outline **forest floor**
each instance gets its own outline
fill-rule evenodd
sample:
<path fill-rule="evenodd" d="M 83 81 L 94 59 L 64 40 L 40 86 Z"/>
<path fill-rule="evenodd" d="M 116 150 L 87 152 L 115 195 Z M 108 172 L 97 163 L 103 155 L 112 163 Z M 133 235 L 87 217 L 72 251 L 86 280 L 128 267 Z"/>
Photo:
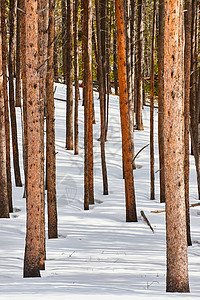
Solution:
<path fill-rule="evenodd" d="M 110 105 L 108 139 L 106 143 L 106 155 L 108 175 L 109 196 L 102 195 L 102 186 L 100 144 L 98 140 L 100 133 L 99 108 L 98 93 L 94 92 L 95 111 L 96 123 L 94 127 L 94 183 L 95 203 L 88 212 L 83 210 L 83 173 L 84 144 L 83 137 L 83 110 L 82 101 L 79 101 L 79 156 L 74 156 L 73 151 L 65 151 L 65 101 L 55 101 L 56 117 L 57 185 L 58 218 L 59 226 L 59 239 L 47 240 L 47 251 L 46 270 L 41 272 L 41 278 L 34 278 L 22 279 L 25 241 L 25 224 L 26 214 L 25 199 L 23 199 L 23 188 L 13 187 L 14 212 L 9 219 L 0 219 L 0 237 L 1 241 L 0 254 L 0 299 L 92 299 L 150 299 L 166 299 L 177 298 L 191 299 L 200 298 L 200 207 L 191 208 L 191 230 L 193 246 L 188 249 L 189 262 L 190 294 L 166 294 L 165 290 L 166 270 L 165 229 L 165 213 L 151 213 L 152 210 L 164 209 L 164 204 L 159 204 L 159 172 L 155 173 L 156 189 L 156 200 L 150 200 L 150 178 L 149 147 L 145 148 L 136 159 L 137 168 L 134 172 L 136 199 L 138 219 L 138 223 L 125 223 L 125 207 L 124 182 L 122 178 L 121 137 L 119 105 L 118 96 L 110 95 Z M 143 113 L 144 123 L 144 131 L 135 131 L 135 154 L 149 142 L 149 107 L 144 107 Z M 198 202 L 194 159 L 190 157 L 191 174 L 190 179 L 190 204 Z M 155 108 L 155 172 L 159 169 L 158 163 L 157 122 L 158 112 Z M 18 130 L 20 145 L 20 159 L 22 159 L 21 110 L 17 107 Z M 65 87 L 58 83 L 55 98 L 65 99 Z M 141 216 L 140 210 L 144 211 L 154 230 L 154 234 Z M 23 173 L 22 163 L 21 172 Z"/>

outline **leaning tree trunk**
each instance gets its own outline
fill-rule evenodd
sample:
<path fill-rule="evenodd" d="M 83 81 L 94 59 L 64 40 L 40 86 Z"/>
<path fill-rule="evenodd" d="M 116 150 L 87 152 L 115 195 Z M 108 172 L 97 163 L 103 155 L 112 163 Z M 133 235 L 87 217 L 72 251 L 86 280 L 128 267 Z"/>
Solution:
<path fill-rule="evenodd" d="M 55 141 L 55 127 L 54 104 L 54 95 L 53 86 L 54 70 L 53 63 L 54 41 L 54 18 L 55 4 L 55 0 L 49 0 L 49 15 L 48 38 L 48 53 L 47 51 L 48 58 L 47 65 L 46 88 L 46 100 L 47 104 L 46 119 L 46 133 L 47 131 L 46 140 L 46 156 L 47 174 L 46 178 L 47 182 L 47 193 L 48 215 L 48 237 L 49 239 L 58 237 L 57 220 L 57 214 L 56 191 L 56 164 Z"/>
<path fill-rule="evenodd" d="M 190 79 L 191 57 L 191 24 L 192 10 L 191 12 L 192 5 L 192 1 L 190 0 L 186 0 L 185 3 L 185 43 L 184 64 L 185 86 L 184 110 L 184 121 L 185 125 L 184 136 L 185 154 L 184 163 L 184 172 L 185 188 L 185 192 L 186 214 L 187 234 L 187 238 L 188 246 L 192 245 L 191 237 L 190 232 L 190 223 L 189 200 L 189 134 L 189 130 L 190 102 Z"/>
<path fill-rule="evenodd" d="M 165 18 L 164 41 L 164 146 L 165 176 L 166 218 L 167 261 L 166 292 L 189 292 L 188 268 L 187 249 L 186 217 L 185 198 L 184 171 L 184 104 L 184 49 L 183 26 L 183 0 L 175 0 L 165 2 Z"/>
<path fill-rule="evenodd" d="M 100 108 L 101 128 L 101 134 L 100 138 L 101 146 L 101 163 L 102 167 L 103 187 L 103 193 L 104 195 L 108 195 L 108 187 L 107 172 L 105 154 L 105 126 L 104 99 L 104 94 L 103 73 L 102 62 L 101 58 L 102 56 L 101 49 L 101 40 L 100 25 L 99 0 L 95 0 L 96 12 L 96 20 L 97 36 L 98 56 L 98 68 L 99 88 Z"/>
<path fill-rule="evenodd" d="M 18 141 L 17 138 L 17 128 L 16 117 L 14 99 L 14 34 L 15 6 L 16 0 L 11 0 L 10 3 L 10 12 L 9 17 L 10 23 L 10 27 L 9 48 L 9 98 L 10 109 L 11 123 L 12 137 L 13 157 L 14 168 L 15 180 L 16 186 L 21 187 L 22 185 L 20 172 L 19 161 Z"/>
<path fill-rule="evenodd" d="M 8 53 L 7 44 L 7 34 L 6 29 L 5 16 L 6 2 L 2 0 L 1 3 L 1 19 L 2 39 L 2 63 L 3 83 L 3 90 L 4 100 L 5 120 L 6 141 L 6 155 L 7 175 L 7 191 L 9 203 L 9 212 L 11 213 L 13 212 L 12 193 L 12 186 L 11 173 L 10 152 L 10 132 L 9 111 L 8 97 L 7 80 L 7 51 Z"/>
<path fill-rule="evenodd" d="M 40 223 L 41 217 L 41 154 L 40 117 L 39 85 L 39 75 L 37 70 L 38 66 L 38 24 L 37 1 L 31 0 L 26 0 L 25 5 L 25 19 L 26 43 L 26 69 L 27 91 L 27 180 L 27 185 L 26 189 L 27 193 L 27 217 L 26 242 L 24 262 L 24 277 L 40 277 L 40 268 L 39 264 L 40 260 L 41 246 L 40 236 L 41 230 L 41 225 Z"/>
<path fill-rule="evenodd" d="M 122 148 L 124 165 L 125 183 L 126 207 L 126 222 L 136 222 L 137 218 L 135 200 L 134 184 L 133 177 L 132 156 L 131 151 L 131 147 L 129 121 L 128 95 L 127 88 L 127 81 L 126 58 L 126 46 L 125 25 L 125 21 L 124 0 L 115 0 L 116 12 L 117 22 L 118 44 L 118 62 L 119 84 L 120 112 L 121 118 L 122 140 Z"/>

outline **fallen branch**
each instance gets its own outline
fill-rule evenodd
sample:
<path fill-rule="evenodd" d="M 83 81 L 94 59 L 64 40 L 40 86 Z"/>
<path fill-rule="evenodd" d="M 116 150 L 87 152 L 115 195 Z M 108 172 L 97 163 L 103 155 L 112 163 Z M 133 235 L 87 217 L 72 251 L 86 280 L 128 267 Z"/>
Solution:
<path fill-rule="evenodd" d="M 144 149 L 150 145 L 151 144 L 148 144 L 146 145 L 140 149 L 134 157 L 132 161 L 132 165 L 133 163 L 136 158 Z"/>
<path fill-rule="evenodd" d="M 154 230 L 151 225 L 149 221 L 144 212 L 145 211 L 141 211 L 141 216 L 142 216 L 144 220 L 150 228 L 154 234 Z"/>
<path fill-rule="evenodd" d="M 149 211 L 152 213 L 160 213 L 165 212 L 165 209 L 161 209 L 163 210 L 159 210 Z M 200 202 L 196 203 L 189 205 L 190 209 L 192 207 L 195 207 L 200 206 Z"/>

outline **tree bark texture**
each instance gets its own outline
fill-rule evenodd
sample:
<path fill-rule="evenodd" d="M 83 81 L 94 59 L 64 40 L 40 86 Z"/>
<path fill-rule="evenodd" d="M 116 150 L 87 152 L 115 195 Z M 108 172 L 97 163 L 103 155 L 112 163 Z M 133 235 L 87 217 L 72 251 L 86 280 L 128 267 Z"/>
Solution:
<path fill-rule="evenodd" d="M 39 75 L 37 71 L 38 65 L 38 24 L 37 1 L 31 0 L 25 0 L 25 12 L 26 40 L 26 69 L 27 91 L 27 191 L 27 213 L 26 236 L 26 242 L 24 262 L 24 277 L 40 277 L 40 272 L 39 267 L 41 243 L 40 237 L 41 231 L 41 181 L 41 151 L 40 147 L 41 145 L 40 141 L 41 136 L 40 121 L 40 112 L 39 89 Z"/>
<path fill-rule="evenodd" d="M 124 163 L 125 183 L 126 208 L 126 222 L 136 222 L 137 218 L 135 200 L 134 182 L 133 177 L 132 157 L 131 150 L 130 132 L 129 117 L 128 98 L 127 83 L 126 56 L 126 47 L 125 24 L 125 19 L 124 0 L 115 0 L 116 12 L 117 22 L 118 44 L 118 63 L 119 85 L 120 111 L 121 120 L 122 140 L 122 150 Z"/>
<path fill-rule="evenodd" d="M 58 237 L 57 220 L 57 212 L 56 189 L 56 165 L 55 142 L 55 127 L 54 104 L 54 95 L 53 86 L 54 70 L 53 63 L 54 41 L 54 20 L 55 0 L 49 0 L 49 15 L 48 38 L 48 50 L 47 54 L 48 58 L 47 65 L 46 88 L 47 111 L 46 114 L 46 130 L 47 134 L 46 139 L 46 154 L 47 176 L 47 193 L 48 215 L 48 237 L 49 239 Z"/>
<path fill-rule="evenodd" d="M 3 0 L 1 2 L 1 20 L 2 40 L 2 64 L 3 84 L 4 108 L 5 118 L 6 143 L 6 158 L 7 178 L 7 191 L 9 203 L 9 212 L 11 213 L 13 212 L 12 193 L 12 187 L 11 172 L 10 151 L 10 131 L 9 110 L 8 96 L 7 79 L 7 55 L 8 51 L 7 42 L 7 34 L 6 29 L 5 16 L 6 2 Z"/>
<path fill-rule="evenodd" d="M 78 7 L 79 1 L 77 0 L 75 0 L 74 9 L 74 67 L 75 87 L 75 100 L 74 119 L 74 154 L 77 155 L 78 155 L 79 152 L 78 147 L 78 110 L 79 90 L 79 70 L 78 51 Z"/>
<path fill-rule="evenodd" d="M 22 0 L 17 0 L 17 20 L 16 39 L 16 102 L 15 106 L 17 107 L 21 107 L 21 30 L 20 32 L 21 13 L 20 8 L 21 10 L 21 4 Z"/>
<path fill-rule="evenodd" d="M 9 218 L 9 205 L 7 189 L 7 173 L 6 154 L 6 137 L 5 122 L 5 118 L 4 97 L 4 88 L 3 84 L 2 65 L 2 34 L 0 34 L 0 68 L 1 72 L 0 81 L 0 138 L 0 188 L 0 218 Z"/>
<path fill-rule="evenodd" d="M 166 292 L 189 292 L 188 270 L 187 247 L 186 219 L 185 196 L 184 173 L 184 84 L 184 49 L 183 26 L 183 0 L 168 0 L 165 4 L 165 18 L 164 41 L 164 149 L 165 171 L 165 184 L 166 206 L 166 231 L 167 253 L 167 263 Z"/>

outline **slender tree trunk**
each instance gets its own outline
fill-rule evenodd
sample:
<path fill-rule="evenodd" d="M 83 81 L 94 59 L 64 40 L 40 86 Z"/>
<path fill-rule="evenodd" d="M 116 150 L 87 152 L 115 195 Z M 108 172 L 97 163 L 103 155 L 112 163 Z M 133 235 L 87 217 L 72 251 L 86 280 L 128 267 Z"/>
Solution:
<path fill-rule="evenodd" d="M 59 82 L 58 66 L 58 41 L 56 37 L 56 28 L 55 30 L 55 34 L 54 49 L 54 54 L 53 58 L 54 64 L 54 80 L 55 82 Z"/>
<path fill-rule="evenodd" d="M 73 150 L 73 0 L 67 0 L 67 63 L 66 67 L 67 69 L 66 73 L 67 77 L 67 100 L 66 119 L 66 146 L 67 150 Z"/>
<path fill-rule="evenodd" d="M 130 132 L 129 123 L 129 113 L 128 104 L 127 81 L 126 58 L 126 52 L 125 21 L 124 0 L 115 0 L 116 12 L 117 22 L 118 44 L 118 61 L 119 83 L 120 105 L 121 124 L 122 134 L 122 143 L 124 164 L 125 182 L 126 207 L 126 222 L 136 222 L 137 218 L 135 200 L 134 184 L 133 177 L 132 157 L 131 150 Z"/>
<path fill-rule="evenodd" d="M 3 80 L 3 76 L 0 76 L 0 138 L 0 188 L 0 218 L 9 218 L 9 205 L 7 189 L 7 174 L 6 153 L 6 138 L 5 121 L 5 117 L 4 98 L 4 94 L 3 96 L 4 91 Z M 2 34 L 0 34 L 0 68 L 2 74 Z"/>
<path fill-rule="evenodd" d="M 150 152 L 151 178 L 151 194 L 150 199 L 153 200 L 155 199 L 155 183 L 154 164 L 154 71 L 155 51 L 155 44 L 156 24 L 156 0 L 154 0 L 153 17 L 152 35 L 152 39 L 151 58 L 151 70 L 150 74 L 151 82 L 151 90 L 150 109 Z"/>
<path fill-rule="evenodd" d="M 47 103 L 46 122 L 46 130 L 47 134 L 46 139 L 46 151 L 47 179 L 47 193 L 48 215 L 48 237 L 49 239 L 58 237 L 57 220 L 56 182 L 56 174 L 55 139 L 55 127 L 54 104 L 54 95 L 53 86 L 54 70 L 53 63 L 54 41 L 54 28 L 55 24 L 54 22 L 55 0 L 49 0 L 49 15 L 48 38 L 48 50 L 47 54 L 48 58 L 47 65 L 46 88 L 46 99 Z"/>
<path fill-rule="evenodd" d="M 41 181 L 41 150 L 40 148 L 41 144 L 40 113 L 39 90 L 39 75 L 37 71 L 38 65 L 38 24 L 37 1 L 31 0 L 26 0 L 25 5 L 26 19 L 25 23 L 26 37 L 26 63 L 27 95 L 27 155 L 28 159 L 27 172 L 27 218 L 26 241 L 24 264 L 24 277 L 40 277 L 39 262 L 40 262 L 41 244 L 40 236 L 41 232 Z"/>
<path fill-rule="evenodd" d="M 142 105 L 143 107 L 142 100 L 142 39 L 141 35 L 142 19 L 142 9 L 143 3 L 142 5 L 142 0 L 138 0 L 138 11 L 137 30 L 137 79 L 136 77 L 137 83 L 137 95 L 136 118 L 136 122 L 137 128 L 138 130 L 142 130 L 144 129 L 143 125 L 142 114 Z"/>
<path fill-rule="evenodd" d="M 160 201 L 161 203 L 165 202 L 165 185 L 164 164 L 164 143 L 163 136 L 164 124 L 163 120 L 164 116 L 164 80 L 163 76 L 164 68 L 164 0 L 159 0 L 159 23 L 158 44 L 157 50 L 158 60 L 158 113 L 158 135 L 159 149 L 159 153 L 160 185 Z"/>
<path fill-rule="evenodd" d="M 47 25 L 48 19 L 48 5 L 47 0 L 38 1 L 38 11 L 40 12 L 38 15 L 38 59 L 39 81 L 39 88 L 40 110 L 40 124 L 41 128 L 40 136 L 41 134 L 40 140 L 41 146 L 41 250 L 40 267 L 41 271 L 45 269 L 45 265 L 44 261 L 46 257 L 45 236 L 45 201 L 44 170 L 44 110 L 46 94 L 46 82 L 47 62 L 46 64 L 47 56 L 47 44 L 48 40 L 47 29 L 48 23 Z"/>
<path fill-rule="evenodd" d="M 21 14 L 20 10 L 21 8 L 21 0 L 17 0 L 17 25 L 16 44 L 16 102 L 15 106 L 17 107 L 21 107 L 21 34 L 20 30 Z"/>
<path fill-rule="evenodd" d="M 134 157 L 134 103 L 132 95 L 132 85 L 133 83 L 131 65 L 131 12 L 131 2 L 132 1 L 128 0 L 126 2 L 127 9 L 126 7 L 127 14 L 126 12 L 127 28 L 126 48 L 127 68 L 127 74 L 128 94 L 128 100 L 129 110 L 130 130 L 131 147 L 132 151 L 132 161 Z M 134 170 L 136 168 L 135 163 L 136 162 L 133 162 L 133 166 Z"/>
<path fill-rule="evenodd" d="M 113 30 L 113 66 L 114 78 L 115 94 L 118 95 L 118 71 L 117 64 L 118 66 L 117 57 L 117 32 L 116 25 Z M 116 24 L 116 19 L 114 14 L 114 17 L 113 24 L 117 25 Z"/>
<path fill-rule="evenodd" d="M 10 28 L 9 49 L 9 101 L 10 107 L 11 123 L 12 137 L 13 157 L 14 166 L 15 180 L 16 186 L 21 187 L 22 185 L 20 172 L 19 161 L 18 143 L 17 138 L 17 130 L 16 117 L 14 99 L 14 30 L 15 10 L 16 0 L 11 0 L 10 3 L 10 12 L 9 16 L 10 24 Z"/>
<path fill-rule="evenodd" d="M 7 44 L 7 34 L 6 29 L 5 16 L 6 2 L 3 0 L 1 2 L 1 20 L 2 40 L 2 63 L 3 83 L 4 107 L 5 117 L 5 121 L 6 141 L 6 153 L 7 183 L 7 191 L 9 203 L 9 212 L 11 213 L 13 212 L 12 193 L 11 169 L 10 156 L 10 132 L 9 111 L 8 97 L 7 82 L 7 51 L 8 53 Z"/>
<path fill-rule="evenodd" d="M 74 120 L 74 154 L 77 155 L 78 155 L 79 152 L 78 147 L 78 110 L 79 90 L 79 70 L 78 51 L 78 7 L 79 1 L 77 0 L 75 0 L 74 9 L 74 67 L 75 87 L 75 101 Z"/>
<path fill-rule="evenodd" d="M 101 128 L 101 135 L 100 139 L 101 143 L 101 163 L 102 167 L 103 187 L 103 193 L 104 195 L 108 195 L 108 187 L 107 172 L 105 154 L 105 121 L 104 116 L 105 118 L 104 107 L 104 98 L 103 77 L 103 72 L 102 63 L 101 56 L 102 58 L 101 47 L 101 42 L 100 23 L 100 19 L 99 6 L 100 8 L 99 0 L 95 0 L 96 12 L 96 23 L 97 35 L 98 55 L 98 69 L 99 75 L 98 73 L 99 83 L 99 88 L 100 108 Z"/>
<path fill-rule="evenodd" d="M 63 71 L 64 83 L 66 83 L 66 64 L 67 48 L 67 27 L 66 29 L 67 23 L 67 17 L 66 4 L 66 0 L 62 0 L 61 2 L 62 10 L 62 51 L 63 67 Z"/>
<path fill-rule="evenodd" d="M 190 223 L 189 200 L 189 127 L 190 105 L 190 79 L 191 57 L 191 21 L 192 13 L 191 15 L 192 1 L 190 0 L 186 0 L 185 3 L 185 44 L 184 61 L 184 65 L 185 87 L 184 110 L 184 122 L 185 126 L 184 135 L 185 155 L 184 162 L 184 172 L 185 188 L 185 192 L 186 214 L 187 234 L 187 238 L 188 246 L 192 245 L 191 237 L 190 232 Z"/>
<path fill-rule="evenodd" d="M 183 0 L 174 0 L 165 2 L 164 56 L 164 147 L 165 175 L 166 215 L 166 230 L 167 252 L 167 263 L 166 292 L 189 292 L 188 270 L 187 247 L 186 220 L 185 195 L 184 174 L 184 112 L 183 108 L 184 90 L 184 49 L 183 26 Z"/>

